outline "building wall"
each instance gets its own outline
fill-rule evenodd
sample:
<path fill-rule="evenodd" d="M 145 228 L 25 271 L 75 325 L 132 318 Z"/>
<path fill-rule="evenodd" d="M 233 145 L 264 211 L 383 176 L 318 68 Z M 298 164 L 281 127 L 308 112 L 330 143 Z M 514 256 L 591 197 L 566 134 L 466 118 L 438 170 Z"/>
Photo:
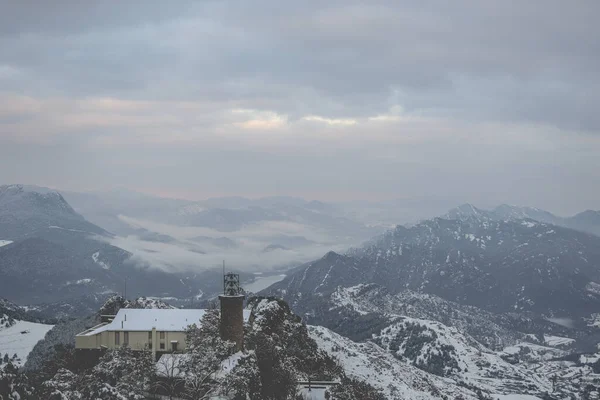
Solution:
<path fill-rule="evenodd" d="M 147 346 L 155 352 L 169 352 L 172 348 L 171 341 L 177 341 L 177 351 L 186 351 L 186 345 L 185 341 L 186 337 L 185 332 L 181 332 L 169 331 L 165 332 L 164 339 L 160 339 L 160 331 L 129 331 L 129 339 L 128 346 L 135 350 L 142 350 Z M 76 349 L 99 349 L 103 347 L 111 349 L 117 348 L 124 344 L 124 331 L 117 331 L 120 336 L 120 345 L 115 344 L 115 331 L 105 331 L 92 336 L 76 336 Z M 149 332 L 152 336 L 153 340 L 148 339 Z M 161 349 L 160 344 L 164 342 L 164 349 Z"/>

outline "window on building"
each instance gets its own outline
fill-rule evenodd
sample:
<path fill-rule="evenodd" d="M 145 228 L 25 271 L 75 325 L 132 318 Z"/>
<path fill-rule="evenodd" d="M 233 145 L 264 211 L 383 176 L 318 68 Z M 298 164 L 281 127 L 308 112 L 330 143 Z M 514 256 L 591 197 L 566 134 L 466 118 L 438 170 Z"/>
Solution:
<path fill-rule="evenodd" d="M 165 349 L 165 344 L 166 343 L 162 342 L 160 344 L 160 349 L 163 350 Z"/>
<path fill-rule="evenodd" d="M 151 342 L 152 340 L 152 332 L 148 332 L 148 341 Z"/>
<path fill-rule="evenodd" d="M 115 332 L 115 345 L 119 346 L 120 344 L 120 332 Z"/>
<path fill-rule="evenodd" d="M 176 352 L 178 348 L 178 344 L 177 342 L 173 342 L 171 343 L 172 347 L 172 351 L 175 352 Z"/>
<path fill-rule="evenodd" d="M 163 340 L 165 339 L 165 332 L 160 332 L 160 339 Z"/>
<path fill-rule="evenodd" d="M 124 332 L 124 340 L 123 340 L 125 345 L 128 345 L 129 343 L 129 332 Z"/>

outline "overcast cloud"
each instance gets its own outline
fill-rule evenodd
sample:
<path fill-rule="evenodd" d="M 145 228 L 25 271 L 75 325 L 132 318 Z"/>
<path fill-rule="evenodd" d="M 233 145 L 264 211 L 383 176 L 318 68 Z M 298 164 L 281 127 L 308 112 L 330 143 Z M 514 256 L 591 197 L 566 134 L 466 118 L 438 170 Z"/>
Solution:
<path fill-rule="evenodd" d="M 366 2 L 198 1 L 122 1 L 89 2 L 70 0 L 48 2 L 0 0 L 0 183 L 31 183 L 74 190 L 104 189 L 120 185 L 155 194 L 196 199 L 219 195 L 293 195 L 327 200 L 382 199 L 444 195 L 480 204 L 512 203 L 542 207 L 565 214 L 600 206 L 600 48 L 599 1 L 566 2 L 561 0 L 517 1 L 370 1 Z"/>

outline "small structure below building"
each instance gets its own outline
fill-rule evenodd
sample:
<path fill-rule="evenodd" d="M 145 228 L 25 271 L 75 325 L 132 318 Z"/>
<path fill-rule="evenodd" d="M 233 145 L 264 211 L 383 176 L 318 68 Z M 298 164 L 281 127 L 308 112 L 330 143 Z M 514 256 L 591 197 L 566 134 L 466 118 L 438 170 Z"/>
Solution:
<path fill-rule="evenodd" d="M 326 392 L 330 393 L 332 388 L 336 385 L 341 384 L 337 381 L 310 381 L 298 381 L 297 386 L 299 394 L 303 400 L 327 400 Z"/>

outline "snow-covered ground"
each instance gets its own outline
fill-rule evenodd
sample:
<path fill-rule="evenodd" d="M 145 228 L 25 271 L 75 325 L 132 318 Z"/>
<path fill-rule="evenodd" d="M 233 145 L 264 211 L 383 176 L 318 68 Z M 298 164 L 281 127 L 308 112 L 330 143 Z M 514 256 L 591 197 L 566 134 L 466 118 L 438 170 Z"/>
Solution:
<path fill-rule="evenodd" d="M 25 362 L 29 354 L 38 341 L 44 338 L 47 332 L 52 329 L 53 325 L 49 325 L 24 321 L 16 321 L 16 323 L 10 327 L 0 326 L 0 354 L 3 356 L 8 353 L 10 359 L 16 353 L 19 360 L 15 363 L 21 367 Z"/>
<path fill-rule="evenodd" d="M 318 346 L 340 362 L 348 376 L 367 382 L 379 389 L 390 399 L 408 399 L 413 400 L 463 397 L 467 399 L 477 398 L 475 391 L 467 388 L 478 388 L 495 400 L 541 400 L 543 393 L 553 392 L 552 377 L 557 379 L 556 398 L 569 398 L 580 395 L 580 390 L 589 382 L 594 382 L 600 378 L 583 359 L 583 365 L 568 361 L 554 361 L 568 353 L 559 347 L 570 342 L 569 338 L 546 336 L 547 340 L 560 348 L 524 342 L 509 346 L 499 353 L 486 348 L 472 338 L 451 327 L 432 321 L 404 317 L 401 321 L 393 323 L 370 341 L 364 342 L 355 342 L 321 326 L 309 326 L 309 333 Z M 459 370 L 448 371 L 445 377 L 433 374 L 417 367 L 420 361 L 429 366 L 430 358 L 445 348 L 450 358 L 455 360 Z M 418 331 L 413 328 L 410 335 L 405 335 L 416 323 L 430 330 Z M 413 337 L 410 351 L 417 354 L 406 354 L 408 337 Z M 515 357 L 513 362 L 506 362 L 507 355 Z M 393 351 L 389 341 L 395 341 Z"/>
<path fill-rule="evenodd" d="M 444 357 L 449 357 L 455 360 L 458 370 L 446 371 L 447 376 L 457 381 L 461 380 L 474 385 L 491 393 L 531 393 L 547 391 L 551 390 L 551 383 L 546 377 L 525 371 L 518 365 L 511 364 L 502 359 L 498 354 L 486 348 L 468 335 L 464 334 L 454 327 L 445 326 L 439 322 L 405 317 L 402 321 L 390 325 L 381 331 L 377 338 L 383 346 L 391 351 L 391 343 L 401 334 L 402 340 L 397 343 L 399 347 L 398 354 L 417 364 L 429 365 L 440 360 L 435 360 L 441 349 L 445 348 L 449 350 Z M 418 337 L 422 342 L 421 346 L 417 346 L 418 350 L 412 357 L 407 357 L 404 352 L 410 337 Z M 428 329 L 415 336 L 405 334 L 410 331 L 412 325 Z"/>
<path fill-rule="evenodd" d="M 545 318 L 549 321 L 562 326 L 569 328 L 573 328 L 574 324 L 574 321 L 570 318 Z"/>
<path fill-rule="evenodd" d="M 13 241 L 7 240 L 0 240 L 0 247 L 6 246 L 7 245 L 13 243 Z"/>
<path fill-rule="evenodd" d="M 365 381 L 382 391 L 389 400 L 403 399 L 418 400 L 441 399 L 444 395 L 454 399 L 461 395 L 464 399 L 476 399 L 475 394 L 467 389 L 455 385 L 453 381 L 429 374 L 405 362 L 401 362 L 389 353 L 372 342 L 356 343 L 321 326 L 309 326 L 309 334 L 317 343 L 319 347 L 324 350 L 340 362 L 348 376 Z"/>
<path fill-rule="evenodd" d="M 527 342 L 521 342 L 511 346 L 506 346 L 500 354 L 503 355 L 518 355 L 523 361 L 534 362 L 546 361 L 565 356 L 568 352 L 554 348 Z"/>
<path fill-rule="evenodd" d="M 567 346 L 575 342 L 575 339 L 568 338 L 562 337 L 557 336 L 545 335 L 545 341 L 548 346 Z"/>

